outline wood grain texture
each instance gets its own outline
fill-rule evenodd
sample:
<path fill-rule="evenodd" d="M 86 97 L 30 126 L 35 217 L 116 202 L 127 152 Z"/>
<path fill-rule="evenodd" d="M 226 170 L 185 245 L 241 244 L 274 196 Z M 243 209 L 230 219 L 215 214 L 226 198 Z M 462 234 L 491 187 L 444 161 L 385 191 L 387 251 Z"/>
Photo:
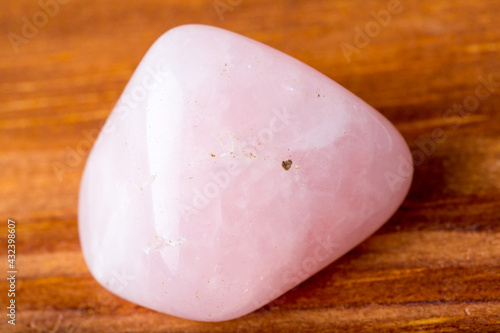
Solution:
<path fill-rule="evenodd" d="M 0 332 L 359 332 L 500 332 L 500 2 L 492 0 L 477 1 L 401 0 L 402 12 L 391 15 L 390 22 L 362 44 L 355 42 L 355 28 L 364 29 L 375 18 L 370 14 L 387 8 L 389 0 L 252 1 L 243 0 L 220 18 L 211 0 L 65 1 L 52 16 L 15 49 L 7 37 L 10 32 L 23 37 L 23 17 L 32 22 L 42 9 L 37 1 L 5 0 L 0 6 L 0 203 L 2 268 L 0 290 L 3 310 L 7 300 L 6 261 L 7 217 L 17 220 L 18 309 L 17 326 L 8 326 L 4 310 L 0 314 Z M 416 154 L 415 180 L 404 204 L 382 229 L 346 255 L 288 293 L 258 311 L 237 320 L 220 323 L 199 323 L 159 314 L 124 301 L 102 289 L 89 274 L 80 251 L 77 229 L 77 199 L 79 182 L 90 142 L 102 125 L 135 68 L 153 41 L 169 28 L 186 23 L 203 23 L 227 28 L 270 45 L 316 68 L 371 104 L 395 124 Z M 358 48 L 348 59 L 341 50 L 342 42 Z M 471 111 L 453 112 L 454 105 L 466 102 Z M 487 89 L 478 85 L 488 77 L 496 83 Z M 474 105 L 474 95 L 484 96 Z"/>

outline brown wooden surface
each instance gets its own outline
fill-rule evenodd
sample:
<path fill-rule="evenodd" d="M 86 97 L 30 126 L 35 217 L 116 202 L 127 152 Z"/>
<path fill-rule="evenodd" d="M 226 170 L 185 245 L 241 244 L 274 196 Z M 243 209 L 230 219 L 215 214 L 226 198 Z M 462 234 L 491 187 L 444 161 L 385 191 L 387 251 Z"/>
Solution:
<path fill-rule="evenodd" d="M 454 104 L 473 100 L 479 76 L 500 82 L 500 1 L 469 1 L 401 0 L 402 12 L 393 15 L 387 25 L 347 61 L 340 47 L 344 42 L 354 46 L 355 26 L 362 28 L 373 19 L 370 12 L 387 8 L 389 0 L 275 1 L 230 1 L 235 6 L 220 19 L 211 0 L 84 1 L 66 0 L 52 18 L 15 51 L 6 35 L 10 32 L 22 36 L 23 16 L 31 22 L 41 9 L 37 1 L 4 0 L 0 6 L 0 200 L 2 269 L 0 283 L 0 332 L 258 332 L 324 332 L 328 331 L 407 332 L 500 331 L 500 85 L 471 112 L 455 118 L 446 118 Z M 172 27 L 187 23 L 203 23 L 227 28 L 270 45 L 301 60 L 329 76 L 374 106 L 397 126 L 412 149 L 421 150 L 416 142 L 427 142 L 408 197 L 394 217 L 368 240 L 297 288 L 261 310 L 237 320 L 221 323 L 198 323 L 160 314 L 121 300 L 102 289 L 90 275 L 84 263 L 77 234 L 77 196 L 80 177 L 88 151 L 85 131 L 96 132 L 102 125 L 140 60 L 155 39 Z M 17 326 L 7 325 L 6 238 L 8 216 L 17 221 Z M 436 128 L 444 130 L 446 138 L 429 143 Z"/>

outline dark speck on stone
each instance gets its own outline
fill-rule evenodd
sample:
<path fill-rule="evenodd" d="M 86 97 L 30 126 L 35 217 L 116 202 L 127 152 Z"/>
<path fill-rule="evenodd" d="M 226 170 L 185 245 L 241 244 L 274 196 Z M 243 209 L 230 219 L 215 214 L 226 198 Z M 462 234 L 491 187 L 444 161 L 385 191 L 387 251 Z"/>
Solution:
<path fill-rule="evenodd" d="M 293 160 L 288 159 L 290 160 L 284 161 L 282 163 L 282 167 L 286 170 L 288 171 L 291 167 L 293 162 L 291 161 Z"/>

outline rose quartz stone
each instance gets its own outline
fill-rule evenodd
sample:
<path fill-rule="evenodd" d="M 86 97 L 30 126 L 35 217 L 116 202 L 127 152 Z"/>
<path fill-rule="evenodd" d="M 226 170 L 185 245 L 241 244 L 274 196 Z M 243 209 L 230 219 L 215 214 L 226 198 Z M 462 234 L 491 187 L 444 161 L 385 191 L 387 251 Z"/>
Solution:
<path fill-rule="evenodd" d="M 199 25 L 186 25 L 167 31 L 149 50 L 135 72 L 97 139 L 86 164 L 79 196 L 79 230 L 84 257 L 91 272 L 99 283 L 120 297 L 148 308 L 176 316 L 201 321 L 223 321 L 248 314 L 281 295 L 334 261 L 377 230 L 398 208 L 408 191 L 413 171 L 410 152 L 403 138 L 388 120 L 360 99 L 327 77 L 297 60 L 261 43 L 222 29 Z"/>

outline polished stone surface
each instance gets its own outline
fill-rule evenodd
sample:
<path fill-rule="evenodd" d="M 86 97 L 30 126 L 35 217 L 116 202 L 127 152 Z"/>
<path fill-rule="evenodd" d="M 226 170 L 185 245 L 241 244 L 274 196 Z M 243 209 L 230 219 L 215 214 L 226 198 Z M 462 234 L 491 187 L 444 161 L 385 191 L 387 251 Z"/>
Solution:
<path fill-rule="evenodd" d="M 187 25 L 170 30 L 151 47 L 134 74 L 103 129 L 88 159 L 81 185 L 79 204 L 79 230 L 84 257 L 92 274 L 105 288 L 130 301 L 152 309 L 180 317 L 205 321 L 227 320 L 244 315 L 264 305 L 306 279 L 348 251 L 379 228 L 399 207 L 409 188 L 413 172 L 410 153 L 401 135 L 383 116 L 337 83 L 301 62 L 263 44 L 221 29 L 199 25 Z"/>

